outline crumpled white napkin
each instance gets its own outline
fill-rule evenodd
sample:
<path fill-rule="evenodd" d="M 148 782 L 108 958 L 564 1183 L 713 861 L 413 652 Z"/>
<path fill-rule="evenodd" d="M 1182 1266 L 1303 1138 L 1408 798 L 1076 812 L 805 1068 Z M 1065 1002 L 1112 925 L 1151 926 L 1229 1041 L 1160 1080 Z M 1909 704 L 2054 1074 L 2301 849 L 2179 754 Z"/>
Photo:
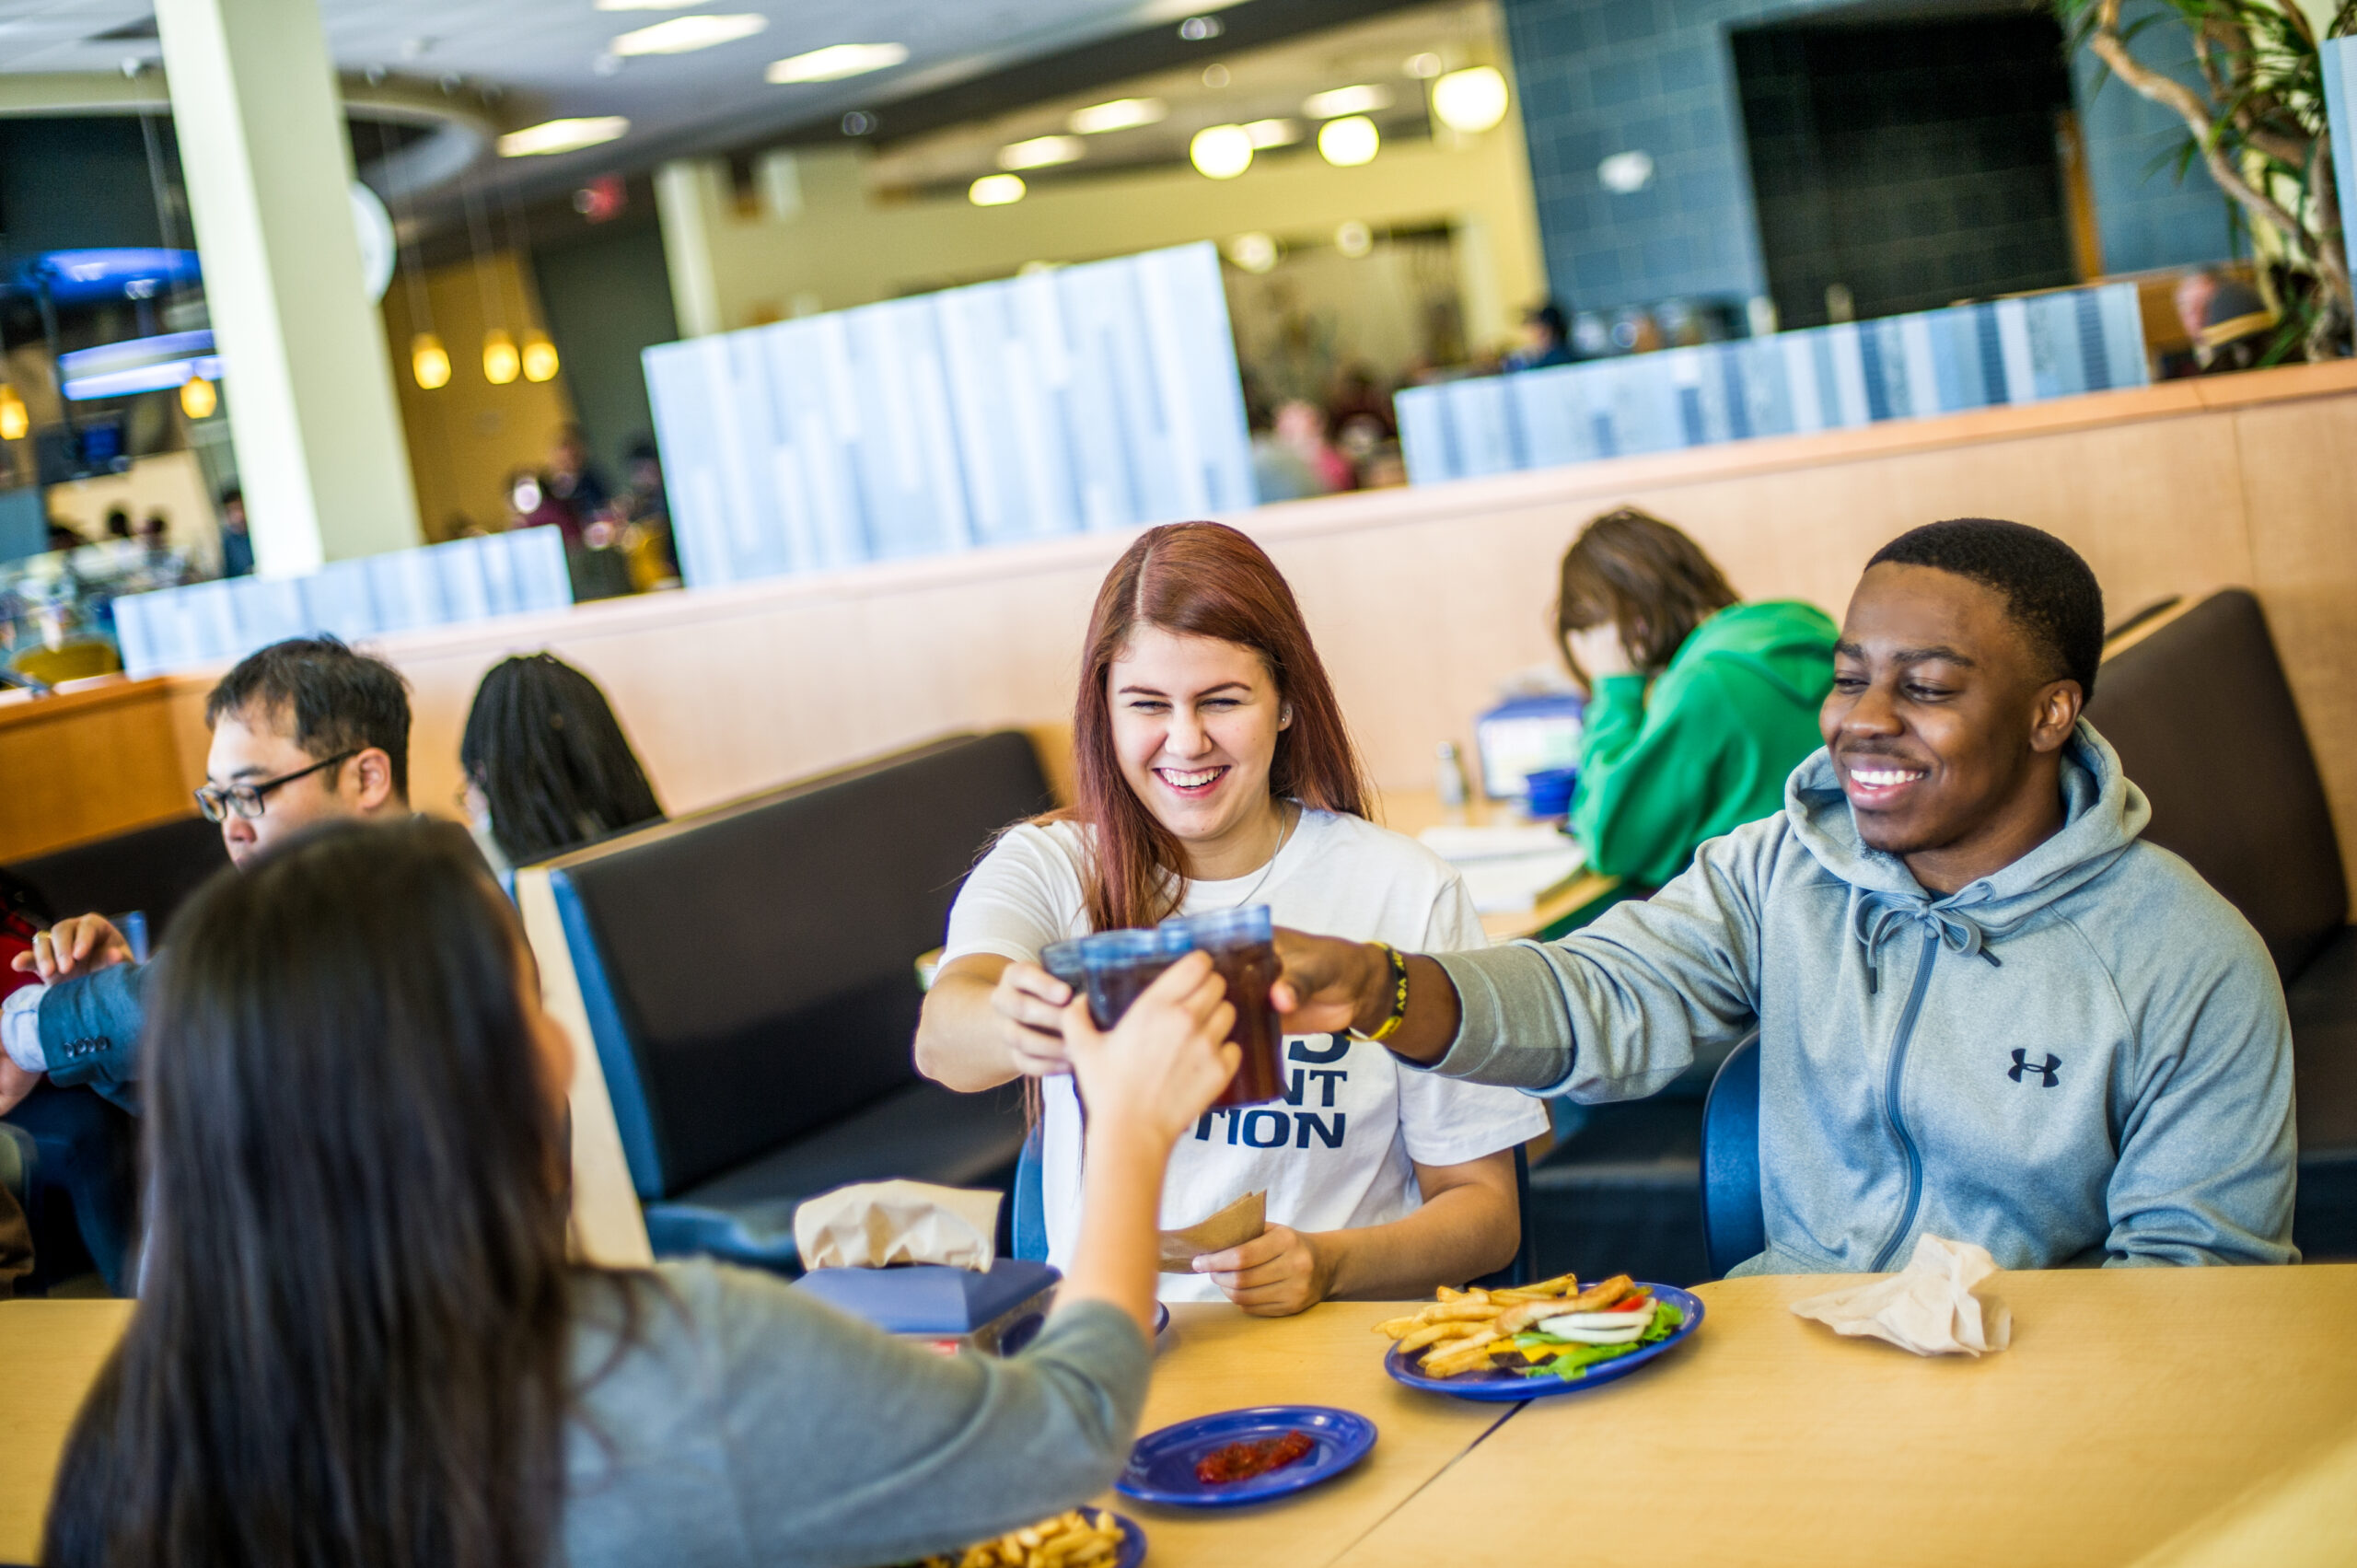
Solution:
<path fill-rule="evenodd" d="M 2000 1271 L 1984 1247 L 1924 1234 L 1904 1272 L 1792 1303 L 1794 1314 L 1823 1322 L 1843 1336 L 1876 1336 L 1922 1356 L 1960 1352 L 1972 1355 L 2005 1349 L 2010 1340 L 2010 1309 L 1993 1295 L 1976 1295 L 1974 1287 Z"/>
<path fill-rule="evenodd" d="M 805 1269 L 853 1266 L 878 1267 L 897 1263 L 935 1263 L 988 1272 L 993 1262 L 999 1193 L 899 1179 L 847 1186 L 804 1201 L 795 1214 L 795 1241 Z"/>

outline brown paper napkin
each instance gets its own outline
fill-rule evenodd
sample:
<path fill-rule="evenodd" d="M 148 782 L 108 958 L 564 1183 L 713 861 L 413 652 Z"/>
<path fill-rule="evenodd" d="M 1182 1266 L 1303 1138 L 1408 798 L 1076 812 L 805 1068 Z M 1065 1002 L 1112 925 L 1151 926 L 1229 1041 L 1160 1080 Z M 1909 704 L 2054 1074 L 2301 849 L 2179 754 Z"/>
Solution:
<path fill-rule="evenodd" d="M 1160 1232 L 1161 1272 L 1193 1273 L 1192 1260 L 1199 1255 L 1224 1250 L 1258 1237 L 1265 1231 L 1265 1191 L 1247 1194 L 1199 1224 L 1182 1230 Z"/>
<path fill-rule="evenodd" d="M 805 1269 L 853 1266 L 878 1267 L 897 1263 L 936 1263 L 987 1272 L 993 1265 L 1000 1193 L 963 1190 L 909 1180 L 849 1185 L 805 1201 L 795 1214 L 795 1242 Z"/>
<path fill-rule="evenodd" d="M 2010 1309 L 1994 1296 L 1975 1294 L 1975 1287 L 2000 1272 L 1986 1249 L 1926 1234 L 1922 1237 L 1905 1271 L 1867 1283 L 1793 1302 L 1794 1314 L 1826 1323 L 1840 1335 L 1879 1337 L 1921 1355 L 1959 1353 L 1975 1355 L 2005 1349 L 2010 1340 Z"/>

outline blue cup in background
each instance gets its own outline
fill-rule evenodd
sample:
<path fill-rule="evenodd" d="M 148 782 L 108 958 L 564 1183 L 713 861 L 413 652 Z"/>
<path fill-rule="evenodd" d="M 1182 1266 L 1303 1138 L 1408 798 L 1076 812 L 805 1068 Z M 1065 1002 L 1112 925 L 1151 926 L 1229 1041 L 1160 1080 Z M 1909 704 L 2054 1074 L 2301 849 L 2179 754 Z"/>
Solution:
<path fill-rule="evenodd" d="M 1579 773 L 1577 768 L 1561 768 L 1537 772 L 1526 775 L 1527 813 L 1533 819 L 1550 819 L 1566 817 Z"/>

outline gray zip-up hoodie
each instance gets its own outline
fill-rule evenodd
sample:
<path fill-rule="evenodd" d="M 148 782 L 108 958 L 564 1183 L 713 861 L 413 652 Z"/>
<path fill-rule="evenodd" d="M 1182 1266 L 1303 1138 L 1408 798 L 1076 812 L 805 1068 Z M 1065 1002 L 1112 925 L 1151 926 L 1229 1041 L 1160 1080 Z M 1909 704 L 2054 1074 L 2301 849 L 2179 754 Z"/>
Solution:
<path fill-rule="evenodd" d="M 1440 1072 L 1591 1102 L 1643 1097 L 1668 1084 L 1701 1047 L 1760 1033 L 1760 1156 L 1768 1250 L 1736 1272 L 1882 1271 L 1903 1265 L 1922 1232 L 1983 1244 L 2002 1267 L 2297 1261 L 2290 1238 L 2295 1173 L 2292 1054 L 2282 987 L 2261 940 L 2243 918 L 2177 856 L 2139 839 L 2151 809 L 2107 742 L 2083 721 L 2062 761 L 2065 827 L 2019 861 L 1943 899 L 1929 896 L 1896 857 L 1864 847 L 1825 750 L 1809 757 L 1788 780 L 1785 811 L 1703 844 L 1693 865 L 1648 901 L 1622 904 L 1568 939 L 1442 957 L 1461 997 L 1464 1021 Z"/>

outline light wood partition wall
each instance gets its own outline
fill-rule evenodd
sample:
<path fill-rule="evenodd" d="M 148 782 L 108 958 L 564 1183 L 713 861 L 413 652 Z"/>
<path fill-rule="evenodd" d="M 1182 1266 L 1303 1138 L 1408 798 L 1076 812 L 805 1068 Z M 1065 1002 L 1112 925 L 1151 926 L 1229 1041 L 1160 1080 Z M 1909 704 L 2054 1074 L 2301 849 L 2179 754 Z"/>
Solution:
<path fill-rule="evenodd" d="M 2073 542 L 2096 566 L 2115 620 L 2156 597 L 2247 584 L 2264 602 L 2329 788 L 2345 854 L 2357 868 L 2357 365 L 2288 368 L 1826 435 L 1767 440 L 1449 484 L 1275 505 L 1231 518 L 1266 544 L 1295 587 L 1379 784 L 1429 788 L 1434 744 L 1463 739 L 1504 676 L 1553 659 L 1550 609 L 1559 554 L 1588 516 L 1624 501 L 1655 510 L 1701 539 L 1746 597 L 1802 597 L 1839 615 L 1865 558 L 1898 531 L 1937 517 L 1986 514 L 2039 525 Z M 505 653 L 550 647 L 605 685 L 670 810 L 693 809 L 953 729 L 1051 722 L 1069 715 L 1082 634 L 1094 589 L 1127 537 L 1093 536 L 834 575 L 592 605 L 558 614 L 387 639 L 385 649 L 415 683 L 412 798 L 422 809 L 452 810 L 459 732 L 480 674 Z M 207 679 L 174 682 L 183 709 L 199 702 Z"/>

